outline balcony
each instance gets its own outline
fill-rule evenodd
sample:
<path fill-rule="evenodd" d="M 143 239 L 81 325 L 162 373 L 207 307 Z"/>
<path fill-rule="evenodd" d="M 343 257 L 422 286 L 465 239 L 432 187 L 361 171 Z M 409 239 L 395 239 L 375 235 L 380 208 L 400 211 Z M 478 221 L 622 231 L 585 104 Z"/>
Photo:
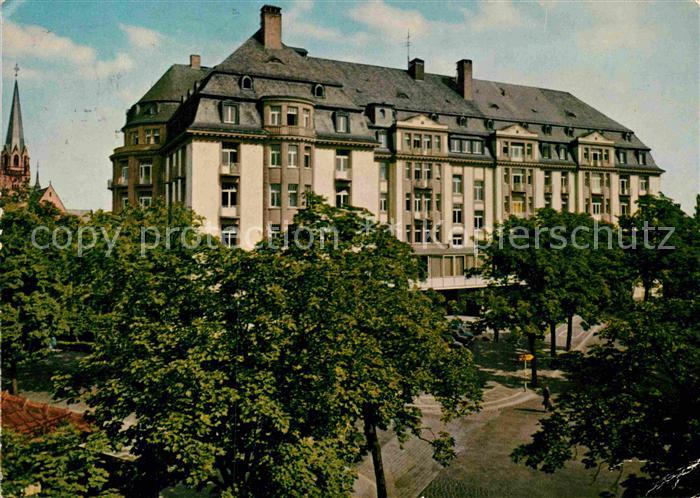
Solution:
<path fill-rule="evenodd" d="M 264 129 L 271 134 L 276 135 L 285 135 L 305 137 L 315 137 L 315 130 L 312 128 L 306 128 L 302 126 L 276 125 L 265 125 Z"/>
<path fill-rule="evenodd" d="M 430 182 L 432 181 L 424 178 L 420 178 L 422 179 L 417 179 L 413 180 L 413 187 L 417 189 L 426 189 L 430 188 Z"/>
<path fill-rule="evenodd" d="M 514 192 L 524 192 L 526 191 L 526 187 L 525 183 L 521 182 L 514 182 L 511 187 L 511 191 Z"/>
<path fill-rule="evenodd" d="M 337 169 L 336 167 L 335 172 L 335 179 L 338 180 L 350 180 L 350 174 L 351 170 L 350 168 L 342 169 Z"/>
<path fill-rule="evenodd" d="M 142 186 L 148 186 L 152 185 L 152 179 L 151 175 L 146 177 L 140 177 L 137 182 L 137 185 Z"/>
<path fill-rule="evenodd" d="M 222 164 L 220 167 L 220 174 L 223 175 L 236 175 L 236 176 L 240 175 L 240 167 L 238 163 L 234 163 L 236 164 Z"/>
<path fill-rule="evenodd" d="M 229 207 L 222 207 L 220 216 L 224 218 L 235 218 L 239 216 L 238 213 L 238 207 L 236 206 L 231 206 Z"/>
<path fill-rule="evenodd" d="M 128 184 L 128 179 L 121 177 L 120 177 L 115 180 L 109 179 L 108 182 L 108 189 L 112 189 L 116 187 L 126 187 Z"/>
<path fill-rule="evenodd" d="M 569 193 L 569 189 L 567 184 L 562 184 L 561 187 L 561 194 L 567 194 Z"/>
<path fill-rule="evenodd" d="M 548 184 L 544 185 L 544 192 L 548 194 L 551 194 L 552 192 L 552 186 L 551 184 L 547 185 Z"/>

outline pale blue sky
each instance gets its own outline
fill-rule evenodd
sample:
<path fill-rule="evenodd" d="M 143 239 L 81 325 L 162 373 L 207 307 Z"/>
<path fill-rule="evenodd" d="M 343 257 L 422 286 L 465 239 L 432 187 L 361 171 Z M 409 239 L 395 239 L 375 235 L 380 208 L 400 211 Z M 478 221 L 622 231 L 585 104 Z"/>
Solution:
<path fill-rule="evenodd" d="M 427 72 L 453 74 L 455 60 L 472 58 L 476 78 L 567 90 L 631 129 L 651 148 L 658 164 L 667 171 L 662 180 L 662 191 L 681 202 L 689 212 L 700 189 L 700 11 L 695 2 L 608 2 L 595 3 L 543 2 L 271 2 L 283 8 L 283 37 L 286 44 L 308 48 L 310 55 L 399 67 L 406 67 L 405 35 L 410 27 L 412 41 L 411 55 L 425 59 Z M 20 87 L 26 139 L 31 151 L 33 172 L 38 159 L 42 184 L 51 180 L 69 208 L 109 208 L 111 198 L 106 187 L 110 172 L 109 154 L 120 142 L 125 110 L 141 96 L 172 63 L 186 63 L 190 53 L 201 53 L 203 65 L 215 65 L 258 29 L 260 2 L 157 2 L 95 1 L 48 2 L 7 0 L 3 6 L 2 137 L 6 131 L 15 62 L 20 63 Z"/>

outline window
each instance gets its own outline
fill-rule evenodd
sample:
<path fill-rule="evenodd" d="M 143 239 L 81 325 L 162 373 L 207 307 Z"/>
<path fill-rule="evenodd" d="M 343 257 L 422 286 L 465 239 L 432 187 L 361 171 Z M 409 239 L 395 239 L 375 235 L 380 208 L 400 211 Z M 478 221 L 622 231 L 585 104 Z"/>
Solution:
<path fill-rule="evenodd" d="M 620 194 L 623 195 L 628 195 L 629 193 L 629 177 L 620 177 Z"/>
<path fill-rule="evenodd" d="M 552 175 L 550 171 L 545 171 L 544 174 L 544 185 L 547 186 L 551 186 L 552 184 Z"/>
<path fill-rule="evenodd" d="M 474 200 L 477 201 L 483 201 L 484 199 L 484 181 L 482 180 L 475 180 L 474 183 Z"/>
<path fill-rule="evenodd" d="M 466 127 L 468 123 L 467 117 L 465 116 L 459 116 L 458 118 L 457 116 L 457 121 L 458 125 L 462 127 Z"/>
<path fill-rule="evenodd" d="M 647 157 L 645 152 L 641 151 L 640 150 L 637 154 L 638 163 L 641 165 L 646 165 L 647 163 Z"/>
<path fill-rule="evenodd" d="M 591 203 L 592 209 L 592 214 L 597 215 L 601 214 L 601 202 L 600 198 L 594 198 Z"/>
<path fill-rule="evenodd" d="M 126 207 L 128 204 L 128 194 L 124 194 L 121 198 L 121 204 L 122 208 Z"/>
<path fill-rule="evenodd" d="M 415 149 L 419 149 L 421 148 L 422 140 L 421 141 L 422 136 L 419 134 L 414 134 L 413 137 L 413 148 Z"/>
<path fill-rule="evenodd" d="M 277 126 L 281 125 L 281 106 L 271 106 L 270 109 L 270 125 Z"/>
<path fill-rule="evenodd" d="M 562 173 L 561 180 L 561 185 L 562 189 L 566 189 L 568 186 L 568 173 Z"/>
<path fill-rule="evenodd" d="M 234 165 L 238 164 L 238 144 L 232 143 L 222 143 L 222 165 L 227 166 Z"/>
<path fill-rule="evenodd" d="M 336 167 L 336 171 L 342 172 L 346 172 L 350 167 L 349 162 L 349 151 L 342 151 L 338 150 L 340 151 L 336 151 L 336 162 L 335 160 Z"/>
<path fill-rule="evenodd" d="M 380 181 L 388 181 L 389 177 L 389 173 L 388 169 L 389 167 L 388 163 L 384 162 L 380 162 L 380 169 L 379 173 L 380 177 Z"/>
<path fill-rule="evenodd" d="M 141 163 L 139 170 L 139 184 L 148 184 L 152 183 L 152 165 L 149 163 Z"/>
<path fill-rule="evenodd" d="M 281 186 L 278 182 L 274 184 L 270 184 L 269 197 L 269 201 L 270 207 L 281 207 Z"/>
<path fill-rule="evenodd" d="M 123 184 L 127 183 L 128 179 L 128 174 L 129 168 L 127 165 L 123 165 L 122 167 L 121 165 L 121 172 L 120 177 Z"/>
<path fill-rule="evenodd" d="M 551 135 L 552 131 L 552 126 L 550 125 L 544 125 L 543 124 L 542 129 L 545 135 Z"/>
<path fill-rule="evenodd" d="M 421 180 L 422 178 L 422 167 L 421 163 L 415 163 L 414 166 L 414 180 Z"/>
<path fill-rule="evenodd" d="M 627 162 L 627 152 L 625 151 L 617 151 L 617 160 L 619 164 L 626 164 Z"/>
<path fill-rule="evenodd" d="M 463 205 L 461 204 L 454 204 L 453 209 L 453 223 L 457 224 L 461 224 L 463 221 Z"/>
<path fill-rule="evenodd" d="M 459 233 L 457 233 L 452 235 L 452 245 L 456 247 L 460 247 L 463 246 L 463 240 L 464 242 L 463 234 Z"/>
<path fill-rule="evenodd" d="M 502 144 L 502 156 L 507 157 L 509 156 L 509 144 L 506 142 Z"/>
<path fill-rule="evenodd" d="M 423 223 L 420 219 L 415 221 L 414 230 L 414 243 L 422 243 L 423 241 Z"/>
<path fill-rule="evenodd" d="M 595 165 L 601 165 L 602 161 L 602 151 L 601 149 L 593 148 L 595 149 L 591 149 L 591 156 L 592 164 Z"/>
<path fill-rule="evenodd" d="M 425 149 L 432 149 L 432 135 L 424 135 L 423 138 L 423 144 Z"/>
<path fill-rule="evenodd" d="M 511 148 L 511 159 L 514 160 L 522 160 L 523 158 L 523 151 L 524 149 L 523 144 L 513 144 Z"/>
<path fill-rule="evenodd" d="M 287 188 L 288 192 L 288 203 L 289 207 L 298 207 L 299 201 L 299 197 L 298 184 L 288 184 Z"/>
<path fill-rule="evenodd" d="M 602 186 L 601 179 L 602 181 L 601 175 L 597 173 L 593 173 L 592 175 L 591 173 L 591 178 L 590 182 L 591 190 L 595 192 L 600 192 Z"/>
<path fill-rule="evenodd" d="M 270 167 L 281 167 L 281 144 L 270 144 Z"/>
<path fill-rule="evenodd" d="M 411 147 L 411 134 L 409 133 L 405 133 L 403 134 L 404 138 L 404 149 L 409 150 Z"/>
<path fill-rule="evenodd" d="M 150 207 L 152 204 L 152 198 L 150 194 L 139 195 L 139 203 L 141 207 Z"/>
<path fill-rule="evenodd" d="M 432 194 L 430 191 L 426 191 L 423 195 L 423 211 L 427 212 L 431 210 L 432 198 Z"/>
<path fill-rule="evenodd" d="M 472 147 L 472 153 L 475 154 L 483 154 L 483 142 L 479 140 L 475 140 L 471 142 Z"/>
<path fill-rule="evenodd" d="M 450 151 L 453 152 L 461 152 L 461 142 L 459 139 L 453 138 L 451 139 L 450 140 Z"/>
<path fill-rule="evenodd" d="M 559 159 L 563 161 L 567 161 L 568 159 L 568 151 L 565 146 L 560 146 L 559 149 Z"/>
<path fill-rule="evenodd" d="M 281 225 L 279 224 L 271 224 L 270 227 L 269 232 L 270 238 L 275 239 L 280 237 L 281 233 Z"/>
<path fill-rule="evenodd" d="M 311 156 L 311 147 L 309 146 L 305 146 L 304 149 L 304 167 L 306 168 L 310 168 L 312 167 Z"/>
<path fill-rule="evenodd" d="M 453 193 L 458 194 L 462 194 L 463 190 L 463 188 L 462 175 L 453 175 L 452 181 Z"/>
<path fill-rule="evenodd" d="M 511 206 L 512 204 L 511 214 L 519 215 L 524 213 L 524 200 L 521 198 L 514 198 L 512 201 Z"/>
<path fill-rule="evenodd" d="M 348 116 L 347 114 L 337 113 L 335 121 L 336 132 L 341 133 L 349 133 L 349 127 Z"/>
<path fill-rule="evenodd" d="M 380 209 L 380 212 L 384 213 L 388 211 L 388 194 L 386 193 L 381 193 L 380 196 L 380 201 L 379 205 Z"/>
<path fill-rule="evenodd" d="M 642 192 L 646 193 L 648 189 L 648 177 L 642 175 L 639 179 L 639 188 L 640 192 Z"/>
<path fill-rule="evenodd" d="M 432 163 L 426 163 L 424 164 L 423 165 L 423 175 L 426 180 L 431 180 L 432 178 Z"/>
<path fill-rule="evenodd" d="M 139 143 L 139 135 L 138 131 L 133 131 L 129 133 L 130 139 L 130 144 L 133 145 L 138 145 Z"/>
<path fill-rule="evenodd" d="M 524 170 L 522 169 L 513 169 L 512 176 L 512 180 L 514 185 L 520 187 L 524 182 Z"/>
<path fill-rule="evenodd" d="M 435 208 L 437 211 L 441 211 L 441 194 L 437 193 L 436 192 L 435 199 Z"/>
<path fill-rule="evenodd" d="M 238 120 L 238 107 L 236 104 L 228 103 L 224 103 L 222 106 L 222 121 L 225 123 L 235 124 Z"/>
<path fill-rule="evenodd" d="M 541 147 L 541 153 L 542 157 L 546 159 L 550 159 L 551 157 L 551 145 L 549 144 L 542 144 Z"/>
<path fill-rule="evenodd" d="M 223 182 L 221 190 L 222 194 L 222 207 L 226 208 L 238 206 L 238 193 L 237 184 L 234 182 Z"/>
<path fill-rule="evenodd" d="M 159 144 L 160 142 L 160 131 L 158 128 L 154 128 L 150 129 L 151 128 L 145 130 L 146 136 L 146 143 L 149 144 Z"/>
<path fill-rule="evenodd" d="M 312 185 L 308 184 L 304 184 L 304 195 L 301 201 L 301 206 L 306 206 L 308 194 L 313 192 L 313 190 Z"/>
<path fill-rule="evenodd" d="M 405 228 L 406 242 L 409 242 L 410 244 L 412 237 L 411 238 L 412 231 L 412 227 L 409 223 L 409 225 L 406 225 Z"/>
<path fill-rule="evenodd" d="M 416 212 L 420 212 L 421 210 L 421 198 L 420 194 L 416 193 L 414 195 L 414 211 Z"/>
<path fill-rule="evenodd" d="M 609 151 L 608 149 L 604 149 L 603 152 L 603 160 L 604 164 L 609 164 L 610 157 L 609 156 Z"/>
<path fill-rule="evenodd" d="M 484 211 L 479 210 L 474 212 L 474 229 L 477 230 L 482 230 L 484 227 Z"/>
<path fill-rule="evenodd" d="M 625 202 L 620 202 L 620 212 L 622 215 L 626 215 L 629 214 L 629 204 L 626 200 Z"/>
<path fill-rule="evenodd" d="M 229 247 L 233 247 L 237 246 L 238 240 L 238 226 L 227 226 L 221 228 L 221 241 L 223 245 Z"/>
<path fill-rule="evenodd" d="M 526 144 L 526 157 L 529 159 L 531 159 L 533 155 L 533 148 L 532 144 Z"/>
<path fill-rule="evenodd" d="M 297 126 L 298 124 L 298 109 L 299 108 L 291 106 L 287 107 L 287 125 L 290 126 Z"/>
<path fill-rule="evenodd" d="M 434 144 L 436 152 L 441 150 L 441 138 L 439 135 L 435 135 L 434 138 Z"/>
<path fill-rule="evenodd" d="M 306 128 L 311 128 L 311 124 L 310 111 L 309 109 L 303 109 L 303 126 Z"/>
<path fill-rule="evenodd" d="M 287 166 L 290 167 L 294 167 L 294 168 L 298 167 L 298 145 L 288 145 L 288 161 Z"/>
<path fill-rule="evenodd" d="M 388 148 L 388 138 L 387 131 L 385 130 L 378 130 L 376 133 L 376 137 L 380 147 L 383 148 Z"/>
<path fill-rule="evenodd" d="M 406 162 L 405 165 L 405 175 L 407 180 L 409 180 L 411 179 L 412 171 L 412 163 L 410 162 Z"/>
<path fill-rule="evenodd" d="M 349 198 L 350 196 L 348 187 L 336 187 L 336 207 L 344 207 L 349 205 Z"/>
<path fill-rule="evenodd" d="M 253 88 L 253 83 L 252 78 L 246 75 L 241 78 L 241 88 L 245 90 L 252 90 Z"/>
<path fill-rule="evenodd" d="M 318 84 L 314 86 L 313 93 L 315 97 L 320 98 L 324 98 L 325 96 L 325 90 L 323 86 L 319 84 Z"/>

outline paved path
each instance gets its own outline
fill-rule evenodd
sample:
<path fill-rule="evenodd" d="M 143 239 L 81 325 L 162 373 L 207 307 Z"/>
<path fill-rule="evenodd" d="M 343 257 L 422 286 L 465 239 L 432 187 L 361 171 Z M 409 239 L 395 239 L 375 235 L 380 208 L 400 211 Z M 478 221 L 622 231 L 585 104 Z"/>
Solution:
<path fill-rule="evenodd" d="M 517 382 L 510 386 L 496 380 L 489 380 L 484 391 L 481 411 L 464 418 L 445 424 L 440 421 L 440 407 L 431 396 L 424 395 L 419 397 L 414 404 L 422 409 L 424 426 L 432 428 L 434 433 L 447 429 L 455 438 L 457 455 L 462 454 L 467 451 L 473 452 L 475 448 L 468 445 L 467 441 L 474 438 L 473 434 L 499 415 L 502 410 L 526 403 L 538 405 L 540 396 L 531 390 L 523 388 L 524 383 L 529 377 L 529 370 L 519 372 L 500 370 L 496 368 L 483 368 L 492 378 L 507 377 L 512 379 L 522 375 L 523 385 Z M 396 437 L 389 432 L 382 432 L 380 436 L 383 460 L 389 496 L 405 498 L 418 497 L 444 469 L 432 459 L 432 449 L 429 444 L 414 437 L 401 446 Z M 355 484 L 353 497 L 372 498 L 376 497 L 372 459 L 368 455 L 358 467 L 358 478 Z M 574 322 L 572 346 L 574 350 L 581 350 L 586 348 L 594 334 L 601 327 L 594 327 L 588 331 L 582 330 L 581 323 L 577 316 Z M 558 346 L 564 346 L 566 337 L 566 324 L 562 324 L 557 329 Z M 554 378 L 561 377 L 561 372 L 541 369 L 540 374 L 543 378 Z"/>

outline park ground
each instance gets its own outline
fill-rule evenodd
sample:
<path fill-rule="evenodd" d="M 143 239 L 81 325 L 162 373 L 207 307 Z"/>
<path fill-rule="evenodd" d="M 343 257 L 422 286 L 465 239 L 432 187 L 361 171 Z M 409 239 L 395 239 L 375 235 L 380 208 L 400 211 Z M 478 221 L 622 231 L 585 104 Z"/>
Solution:
<path fill-rule="evenodd" d="M 517 358 L 524 351 L 524 345 L 503 334 L 499 343 L 479 337 L 472 348 L 484 388 L 482 410 L 467 417 L 444 424 L 440 422 L 440 410 L 430 397 L 420 398 L 416 403 L 423 410 L 425 426 L 436 432 L 445 428 L 455 437 L 457 457 L 445 469 L 431 458 L 431 448 L 426 442 L 413 438 L 401 446 L 392 433 L 381 433 L 380 438 L 389 494 L 398 498 L 422 497 L 426 498 L 513 497 L 596 497 L 605 490 L 620 495 L 622 489 L 614 487 L 616 480 L 621 480 L 619 472 L 610 472 L 605 469 L 586 469 L 579 461 L 569 462 L 565 468 L 553 474 L 546 474 L 512 462 L 510 454 L 518 445 L 529 441 L 541 418 L 545 416 L 539 391 L 524 387 L 530 373 Z M 50 398 L 51 375 L 77 368 L 77 361 L 81 354 L 64 351 L 50 355 L 46 360 L 20 373 L 19 384 L 21 394 L 33 400 L 67 406 L 64 402 Z M 359 466 L 353 496 L 360 498 L 376 497 L 372 461 L 367 456 Z M 545 341 L 541 344 L 541 382 L 549 386 L 555 399 L 564 382 L 560 371 L 548 368 L 549 343 Z M 577 319 L 574 329 L 573 349 L 584 350 L 596 341 L 595 328 L 585 332 Z M 566 330 L 565 325 L 559 325 L 558 330 L 559 351 L 563 352 Z M 182 490 L 165 493 L 169 497 L 196 496 Z M 71 410 L 82 411 L 86 407 L 79 405 L 70 405 Z M 636 469 L 633 464 L 623 469 L 625 474 Z"/>

